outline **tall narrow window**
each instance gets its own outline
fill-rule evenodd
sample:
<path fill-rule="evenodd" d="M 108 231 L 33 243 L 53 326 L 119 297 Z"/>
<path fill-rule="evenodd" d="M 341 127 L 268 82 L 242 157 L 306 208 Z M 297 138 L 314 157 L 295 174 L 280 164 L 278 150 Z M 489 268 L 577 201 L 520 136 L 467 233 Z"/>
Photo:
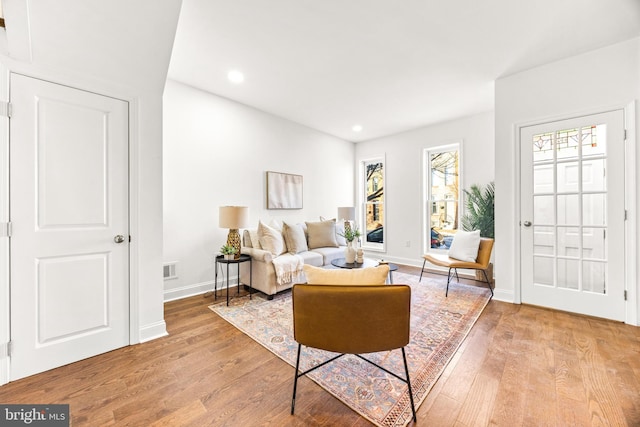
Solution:
<path fill-rule="evenodd" d="M 363 213 L 361 222 L 363 231 L 362 243 L 364 247 L 383 250 L 384 246 L 384 159 L 378 158 L 370 160 L 363 161 L 361 165 L 361 173 L 363 209 Z"/>
<path fill-rule="evenodd" d="M 424 222 L 429 236 L 426 240 L 426 248 L 448 250 L 459 225 L 461 201 L 460 144 L 453 144 L 425 150 L 425 164 L 424 168 L 425 184 L 425 217 Z"/>

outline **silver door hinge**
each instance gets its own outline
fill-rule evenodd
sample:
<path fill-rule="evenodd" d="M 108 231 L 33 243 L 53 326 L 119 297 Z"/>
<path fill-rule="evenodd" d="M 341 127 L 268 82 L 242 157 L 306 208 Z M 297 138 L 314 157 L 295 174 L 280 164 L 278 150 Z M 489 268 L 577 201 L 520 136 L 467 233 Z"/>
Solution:
<path fill-rule="evenodd" d="M 1 344 L 0 347 L 0 357 L 11 357 L 12 343 L 10 340 L 9 342 Z"/>
<path fill-rule="evenodd" d="M 8 102 L 0 102 L 0 116 L 10 118 L 12 114 L 12 104 Z"/>
<path fill-rule="evenodd" d="M 0 223 L 0 237 L 11 237 L 12 233 L 12 225 L 11 221 L 6 223 Z"/>
<path fill-rule="evenodd" d="M 624 129 L 624 141 L 627 141 L 627 131 L 628 130 Z"/>
<path fill-rule="evenodd" d="M 628 212 L 626 209 L 624 212 L 624 220 L 626 221 L 628 218 Z"/>
<path fill-rule="evenodd" d="M 627 301 L 627 290 L 624 290 L 624 300 Z"/>

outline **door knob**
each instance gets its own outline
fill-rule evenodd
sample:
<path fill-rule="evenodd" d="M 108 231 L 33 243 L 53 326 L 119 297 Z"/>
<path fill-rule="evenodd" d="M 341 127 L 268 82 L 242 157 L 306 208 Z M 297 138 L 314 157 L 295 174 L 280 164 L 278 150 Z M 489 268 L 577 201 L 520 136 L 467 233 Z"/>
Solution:
<path fill-rule="evenodd" d="M 117 243 L 119 244 L 124 242 L 125 240 L 124 236 L 122 235 L 116 235 L 114 238 L 115 243 Z"/>
<path fill-rule="evenodd" d="M 529 221 L 524 221 L 523 225 L 526 227 L 529 227 L 533 224 Z"/>

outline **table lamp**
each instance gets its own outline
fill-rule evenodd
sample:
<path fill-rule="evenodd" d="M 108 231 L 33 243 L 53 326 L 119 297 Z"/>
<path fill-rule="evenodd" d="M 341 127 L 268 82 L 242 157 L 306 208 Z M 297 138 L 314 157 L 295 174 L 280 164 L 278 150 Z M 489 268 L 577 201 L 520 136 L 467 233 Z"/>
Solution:
<path fill-rule="evenodd" d="M 240 206 L 221 206 L 219 209 L 219 227 L 229 229 L 229 231 L 226 244 L 235 248 L 236 249 L 235 260 L 240 257 L 241 244 L 240 235 L 238 230 L 241 228 L 247 227 L 248 223 L 248 207 Z"/>
<path fill-rule="evenodd" d="M 344 221 L 344 227 L 346 231 L 351 229 L 351 225 L 350 221 L 355 221 L 355 207 L 338 207 L 338 216 L 337 214 L 338 219 Z"/>

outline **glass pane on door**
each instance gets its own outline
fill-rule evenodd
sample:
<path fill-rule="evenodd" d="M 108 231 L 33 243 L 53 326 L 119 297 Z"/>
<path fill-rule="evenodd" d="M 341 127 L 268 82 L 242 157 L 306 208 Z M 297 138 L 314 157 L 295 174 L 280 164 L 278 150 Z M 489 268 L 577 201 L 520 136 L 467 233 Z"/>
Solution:
<path fill-rule="evenodd" d="M 605 292 L 607 215 L 606 136 L 606 125 L 590 125 L 557 130 L 533 135 L 532 140 L 533 162 L 534 274 L 534 284 L 590 292 Z"/>

